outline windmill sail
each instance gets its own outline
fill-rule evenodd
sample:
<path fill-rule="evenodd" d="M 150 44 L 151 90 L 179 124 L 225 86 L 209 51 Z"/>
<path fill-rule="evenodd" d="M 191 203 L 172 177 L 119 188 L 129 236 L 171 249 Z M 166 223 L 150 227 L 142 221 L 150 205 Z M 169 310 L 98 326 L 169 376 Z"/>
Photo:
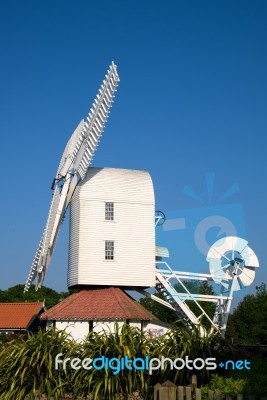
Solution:
<path fill-rule="evenodd" d="M 104 128 L 115 94 L 119 81 L 119 77 L 117 71 L 117 66 L 112 62 L 108 70 L 104 80 L 86 119 L 80 122 L 67 144 L 60 162 L 57 173 L 52 186 L 54 192 L 48 215 L 46 226 L 30 269 L 29 275 L 25 285 L 24 291 L 28 291 L 29 287 L 37 276 L 36 290 L 41 287 L 45 275 L 52 256 L 59 229 L 75 189 L 79 181 L 83 179 L 94 155 Z"/>
<path fill-rule="evenodd" d="M 231 236 L 222 238 L 215 242 L 208 252 L 207 259 L 210 265 L 210 271 L 213 278 L 217 284 L 222 284 L 227 289 L 231 286 L 233 291 L 236 291 L 248 286 L 253 282 L 255 275 L 255 268 L 259 267 L 258 258 L 249 246 L 247 241 L 238 237 Z"/>

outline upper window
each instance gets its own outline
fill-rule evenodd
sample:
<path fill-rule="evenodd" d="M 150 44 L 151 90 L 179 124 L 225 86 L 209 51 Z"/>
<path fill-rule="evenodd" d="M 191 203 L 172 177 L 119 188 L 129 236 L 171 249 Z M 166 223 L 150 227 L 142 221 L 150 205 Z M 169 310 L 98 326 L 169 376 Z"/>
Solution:
<path fill-rule="evenodd" d="M 114 203 L 112 202 L 106 202 L 105 205 L 105 220 L 108 220 L 113 221 L 114 219 Z"/>

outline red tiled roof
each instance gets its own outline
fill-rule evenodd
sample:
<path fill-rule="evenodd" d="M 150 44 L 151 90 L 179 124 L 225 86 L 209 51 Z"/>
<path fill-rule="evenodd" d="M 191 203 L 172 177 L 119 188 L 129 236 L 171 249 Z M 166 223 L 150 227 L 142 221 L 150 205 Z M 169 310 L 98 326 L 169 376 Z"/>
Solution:
<path fill-rule="evenodd" d="M 110 288 L 82 290 L 68 297 L 58 304 L 42 314 L 41 319 L 60 320 L 123 320 L 127 319 L 140 320 L 152 320 L 156 319 L 154 316 L 119 288 L 110 287 Z"/>
<path fill-rule="evenodd" d="M 0 329 L 25 329 L 29 326 L 33 319 L 41 310 L 44 306 L 43 302 L 24 302 L 22 303 L 0 303 Z"/>

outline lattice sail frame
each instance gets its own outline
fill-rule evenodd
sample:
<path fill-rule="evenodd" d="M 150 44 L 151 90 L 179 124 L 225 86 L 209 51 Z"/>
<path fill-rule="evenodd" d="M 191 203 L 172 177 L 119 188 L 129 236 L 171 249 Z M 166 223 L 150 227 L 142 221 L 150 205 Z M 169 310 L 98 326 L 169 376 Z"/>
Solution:
<path fill-rule="evenodd" d="M 112 62 L 105 77 L 86 119 L 81 121 L 73 133 L 67 144 L 61 159 L 52 187 L 54 191 L 49 211 L 46 225 L 40 242 L 29 272 L 28 278 L 25 285 L 24 291 L 27 291 L 37 276 L 36 290 L 41 287 L 45 275 L 52 256 L 59 229 L 71 200 L 74 191 L 79 181 L 83 179 L 95 153 L 97 147 L 110 111 L 119 81 L 119 77 L 117 71 L 117 66 Z"/>
<path fill-rule="evenodd" d="M 156 290 L 162 295 L 164 299 L 158 297 L 144 290 L 138 290 L 141 294 L 154 300 L 173 310 L 189 330 L 194 326 L 199 326 L 201 334 L 204 335 L 208 333 L 201 324 L 201 319 L 204 315 L 210 323 L 210 333 L 218 330 L 223 338 L 226 331 L 227 323 L 233 298 L 234 292 L 248 286 L 253 282 L 255 274 L 255 268 L 259 267 L 259 263 L 257 257 L 253 251 L 248 245 L 247 241 L 241 238 L 231 236 L 223 238 L 214 243 L 208 252 L 207 259 L 210 265 L 210 274 L 196 273 L 173 270 L 165 259 L 169 257 L 168 249 L 157 246 L 156 253 Z M 212 281 L 220 285 L 220 291 L 219 295 L 204 295 L 191 293 L 183 282 L 183 280 Z M 212 319 L 205 311 L 199 302 L 212 302 L 216 304 L 214 315 Z M 201 312 L 198 318 L 186 303 L 187 300 L 195 303 Z M 178 293 L 174 286 L 177 283 L 184 288 L 185 293 Z M 155 217 L 155 225 L 158 225 L 158 216 Z"/>
<path fill-rule="evenodd" d="M 247 241 L 241 238 L 233 236 L 227 236 L 229 237 L 222 238 L 215 242 L 208 252 L 207 259 L 209 263 L 211 274 L 215 283 L 222 284 L 227 290 L 229 286 L 229 281 L 234 280 L 232 290 L 235 291 L 239 290 L 248 286 L 252 283 L 255 277 L 255 268 L 259 267 L 259 263 L 257 257 L 253 251 L 248 245 Z"/>

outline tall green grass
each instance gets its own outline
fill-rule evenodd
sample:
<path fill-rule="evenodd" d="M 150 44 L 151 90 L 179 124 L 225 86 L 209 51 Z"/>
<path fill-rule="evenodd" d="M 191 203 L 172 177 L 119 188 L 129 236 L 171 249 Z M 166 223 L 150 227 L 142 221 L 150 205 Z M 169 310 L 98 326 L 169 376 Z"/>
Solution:
<path fill-rule="evenodd" d="M 59 352 L 63 352 L 69 355 L 79 352 L 78 347 L 65 332 L 50 329 L 46 332 L 40 330 L 37 337 L 30 333 L 17 339 L 3 344 L 0 349 L 0 398 L 4 400 L 23 400 L 27 394 L 31 400 L 43 393 L 47 394 L 48 398 L 53 397 L 57 400 L 68 390 L 68 378 L 65 370 L 60 371 L 55 373 L 54 362 L 55 357 Z"/>
<path fill-rule="evenodd" d="M 185 368 L 180 370 L 171 370 L 167 364 L 165 370 L 155 370 L 150 376 L 147 370 L 131 370 L 125 369 L 117 374 L 111 369 L 98 370 L 94 369 L 86 370 L 82 368 L 77 370 L 71 369 L 69 363 L 65 371 L 62 367 L 55 371 L 55 358 L 57 354 L 63 353 L 61 359 L 69 357 L 88 358 L 94 359 L 104 356 L 110 359 L 114 357 L 120 359 L 126 356 L 131 359 L 148 357 L 153 358 L 168 357 L 172 359 L 188 357 L 192 359 L 198 358 L 215 357 L 222 345 L 219 338 L 215 335 L 201 337 L 197 328 L 190 332 L 179 330 L 170 331 L 163 336 L 153 339 L 138 329 L 125 324 L 120 329 L 118 324 L 115 324 L 115 332 L 109 332 L 103 331 L 99 333 L 91 332 L 83 343 L 76 343 L 64 332 L 51 329 L 45 332 L 41 331 L 35 336 L 29 333 L 24 337 L 0 345 L 0 400 L 23 400 L 27 394 L 30 400 L 45 393 L 49 400 L 52 396 L 56 400 L 69 393 L 79 398 L 91 395 L 92 400 L 115 400 L 119 394 L 126 399 L 128 395 L 134 391 L 139 391 L 145 399 L 149 399 L 155 384 L 169 379 L 176 384 L 187 384 L 193 372 L 197 372 L 199 384 L 208 382 L 210 372 L 205 369 L 198 371 L 192 371 Z"/>

